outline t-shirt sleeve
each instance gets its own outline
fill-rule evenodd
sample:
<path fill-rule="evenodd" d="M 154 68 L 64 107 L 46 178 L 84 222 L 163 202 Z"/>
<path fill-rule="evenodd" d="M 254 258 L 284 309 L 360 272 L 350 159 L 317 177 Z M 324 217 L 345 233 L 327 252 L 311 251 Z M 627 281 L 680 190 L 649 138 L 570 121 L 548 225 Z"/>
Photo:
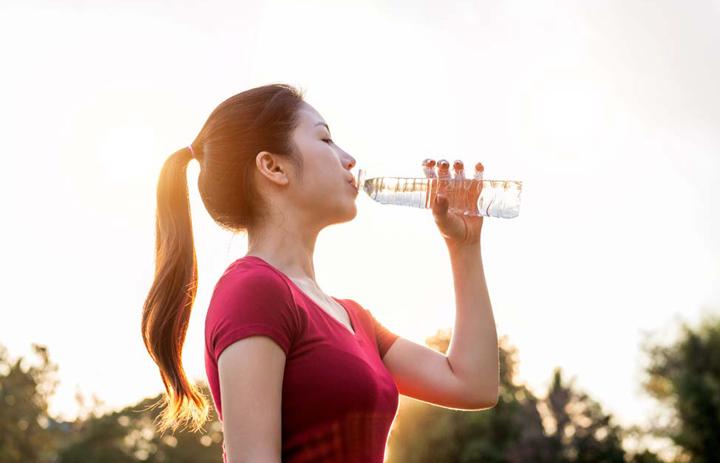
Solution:
<path fill-rule="evenodd" d="M 233 343 L 252 335 L 265 335 L 274 340 L 288 356 L 291 347 L 297 337 L 299 324 L 298 312 L 291 292 L 286 282 L 271 269 L 260 267 L 231 270 L 222 276 L 215 288 L 209 305 L 205 330 L 208 349 L 216 363 L 223 350 Z"/>
<path fill-rule="evenodd" d="M 387 351 L 400 336 L 387 329 L 374 317 L 370 311 L 362 307 L 357 302 L 353 301 L 365 311 L 370 316 L 375 334 L 379 354 L 382 359 Z"/>

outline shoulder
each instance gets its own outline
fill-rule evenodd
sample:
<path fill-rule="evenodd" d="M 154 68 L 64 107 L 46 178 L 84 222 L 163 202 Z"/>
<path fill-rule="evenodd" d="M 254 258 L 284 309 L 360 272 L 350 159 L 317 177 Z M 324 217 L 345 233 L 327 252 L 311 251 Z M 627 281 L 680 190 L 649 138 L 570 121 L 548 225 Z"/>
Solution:
<path fill-rule="evenodd" d="M 346 298 L 341 300 L 347 304 L 345 305 L 351 305 L 352 308 L 359 314 L 362 319 L 372 322 L 374 322 L 374 318 L 369 310 L 364 307 L 354 299 L 350 298 Z"/>
<path fill-rule="evenodd" d="M 373 314 L 372 311 L 365 308 L 363 306 L 353 299 L 344 299 L 342 300 L 352 304 L 359 312 L 363 318 L 370 322 L 374 330 L 380 335 L 385 335 L 388 331 L 378 320 Z"/>
<path fill-rule="evenodd" d="M 241 331 L 255 331 L 264 326 L 271 330 L 282 330 L 293 334 L 297 332 L 300 320 L 294 296 L 283 276 L 276 269 L 254 262 L 246 262 L 240 259 L 229 266 L 215 286 L 209 305 L 205 323 L 206 335 L 212 338 L 229 336 L 233 338 Z"/>
<path fill-rule="evenodd" d="M 343 299 L 339 299 L 342 301 L 346 303 L 346 304 L 350 304 L 356 309 L 362 312 L 366 311 L 358 302 L 353 299 L 349 298 L 345 298 Z"/>
<path fill-rule="evenodd" d="M 270 291 L 275 294 L 291 294 L 290 288 L 284 277 L 277 271 L 273 268 L 264 264 L 255 261 L 245 260 L 241 258 L 232 263 L 225 271 L 216 284 L 214 289 L 214 293 L 230 291 L 231 292 L 239 290 Z"/>
<path fill-rule="evenodd" d="M 214 288 L 209 307 L 209 314 L 224 307 L 251 306 L 283 306 L 297 311 L 293 294 L 286 280 L 278 271 L 271 267 L 255 261 L 245 260 L 241 258 L 232 263 L 225 271 L 216 284 Z"/>
<path fill-rule="evenodd" d="M 349 298 L 339 299 L 344 303 L 345 307 L 354 312 L 360 321 L 366 328 L 371 330 L 375 330 L 375 320 L 371 313 L 359 303 L 355 299 Z"/>
<path fill-rule="evenodd" d="M 253 335 L 263 335 L 274 340 L 284 351 L 288 355 L 301 330 L 300 319 L 293 295 L 283 276 L 273 268 L 253 262 L 249 263 L 240 259 L 229 266 L 216 285 L 207 312 L 205 324 L 206 348 L 216 363 L 224 349 L 237 341 Z"/>

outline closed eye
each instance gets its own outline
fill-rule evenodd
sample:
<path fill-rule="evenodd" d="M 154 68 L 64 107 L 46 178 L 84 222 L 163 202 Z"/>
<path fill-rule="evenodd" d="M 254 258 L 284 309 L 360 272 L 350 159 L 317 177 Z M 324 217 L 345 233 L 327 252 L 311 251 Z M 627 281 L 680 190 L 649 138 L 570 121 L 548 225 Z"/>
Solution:
<path fill-rule="evenodd" d="M 332 139 L 324 139 L 322 140 L 328 143 L 333 143 Z"/>

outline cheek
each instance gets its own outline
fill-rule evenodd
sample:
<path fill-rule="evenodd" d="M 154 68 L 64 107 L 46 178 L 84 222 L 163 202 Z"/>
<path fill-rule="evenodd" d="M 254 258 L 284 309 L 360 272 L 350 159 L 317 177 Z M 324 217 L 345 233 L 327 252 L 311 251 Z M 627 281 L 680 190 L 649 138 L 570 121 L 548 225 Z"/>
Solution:
<path fill-rule="evenodd" d="M 309 165 L 303 177 L 303 183 L 294 191 L 295 198 L 305 204 L 311 204 L 326 203 L 332 201 L 334 196 L 337 196 L 330 175 L 315 166 L 311 169 Z"/>
<path fill-rule="evenodd" d="M 313 202 L 316 206 L 319 203 L 325 204 L 335 202 L 341 193 L 342 181 L 341 177 L 342 173 L 337 166 L 338 160 L 335 154 L 329 150 L 325 152 L 321 151 L 311 153 L 305 158 L 303 168 L 303 183 L 294 193 L 298 196 L 294 199 L 300 200 L 304 204 Z"/>
<path fill-rule="evenodd" d="M 332 193 L 333 184 L 337 185 L 337 180 L 338 174 L 337 170 L 333 170 L 333 162 L 338 162 L 327 156 L 318 157 L 315 162 L 309 163 L 305 172 L 307 180 L 304 185 L 310 190 L 315 191 L 319 190 L 322 192 L 323 190 L 328 193 Z"/>

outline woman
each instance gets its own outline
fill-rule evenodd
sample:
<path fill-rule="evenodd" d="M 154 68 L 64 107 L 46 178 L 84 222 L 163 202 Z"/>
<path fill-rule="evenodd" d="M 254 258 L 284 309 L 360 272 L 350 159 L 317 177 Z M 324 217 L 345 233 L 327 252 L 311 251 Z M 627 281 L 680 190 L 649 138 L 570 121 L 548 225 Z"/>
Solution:
<path fill-rule="evenodd" d="M 329 128 L 319 113 L 292 86 L 277 84 L 254 88 L 231 97 L 215 109 L 192 144 L 174 153 L 165 163 L 158 182 L 155 278 L 144 306 L 142 328 L 144 343 L 158 366 L 167 392 L 163 400 L 167 407 L 160 413 L 160 433 L 189 420 L 196 432 L 207 419 L 209 404 L 198 388 L 188 382 L 181 363 L 181 352 L 197 287 L 197 272 L 185 169 L 193 157 L 201 164 L 198 185 L 206 210 L 223 229 L 248 232 L 248 253 L 230 265 L 215 286 L 205 321 L 205 364 L 213 400 L 223 427 L 223 457 L 225 462 L 382 462 L 388 434 L 397 411 L 399 393 L 445 407 L 470 410 L 493 407 L 498 397 L 498 352 L 497 337 L 480 255 L 481 217 L 467 217 L 448 212 L 447 197 L 439 196 L 431 212 L 449 249 L 455 281 L 457 311 L 456 328 L 447 356 L 402 338 L 384 328 L 369 311 L 352 299 L 338 299 L 324 294 L 315 281 L 313 253 L 318 233 L 328 225 L 350 221 L 356 216 L 355 159 L 331 140 Z"/>

